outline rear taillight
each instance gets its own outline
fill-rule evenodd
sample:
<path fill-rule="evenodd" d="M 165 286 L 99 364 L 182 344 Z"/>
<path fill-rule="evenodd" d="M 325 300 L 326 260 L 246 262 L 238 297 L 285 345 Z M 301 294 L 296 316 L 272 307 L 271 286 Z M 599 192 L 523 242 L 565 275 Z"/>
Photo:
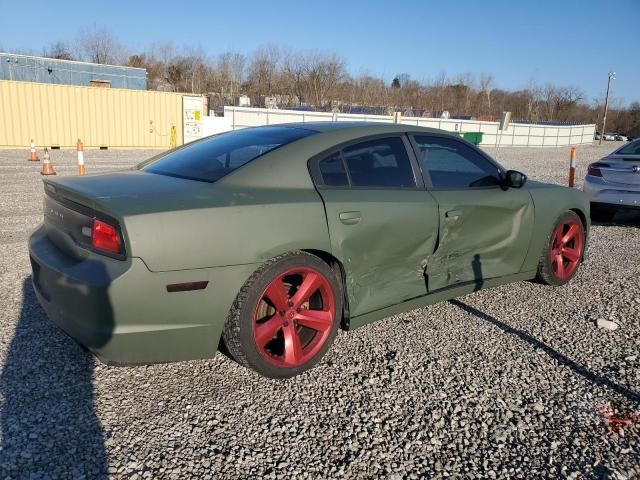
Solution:
<path fill-rule="evenodd" d="M 118 255 L 122 253 L 120 236 L 117 228 L 109 224 L 97 219 L 93 219 L 92 236 L 92 245 L 94 249 Z"/>
<path fill-rule="evenodd" d="M 602 173 L 600 169 L 600 165 L 596 164 L 590 164 L 588 167 L 587 175 L 593 176 L 596 177 L 602 177 Z"/>

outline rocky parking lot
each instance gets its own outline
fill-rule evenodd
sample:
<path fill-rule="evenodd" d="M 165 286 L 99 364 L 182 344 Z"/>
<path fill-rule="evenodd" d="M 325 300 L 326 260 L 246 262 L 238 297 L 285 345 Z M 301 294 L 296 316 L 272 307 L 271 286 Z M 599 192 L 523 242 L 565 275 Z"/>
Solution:
<path fill-rule="evenodd" d="M 32 291 L 26 239 L 42 218 L 41 166 L 27 161 L 27 151 L 0 151 L 0 478 L 289 478 L 518 478 L 627 479 L 640 477 L 640 214 L 618 214 L 611 223 L 592 226 L 587 261 L 571 284 L 555 289 L 528 282 L 500 287 L 389 318 L 353 332 L 341 332 L 319 367 L 288 381 L 267 380 L 238 365 L 221 353 L 211 360 L 133 367 L 108 367 L 99 363 L 47 320 Z M 569 148 L 506 148 L 488 149 L 504 166 L 523 171 L 532 179 L 566 184 Z M 147 151 L 89 150 L 85 154 L 88 173 L 127 167 L 156 153 Z M 584 176 L 587 165 L 615 147 L 611 142 L 600 146 L 578 146 L 578 184 Z M 75 152 L 54 151 L 51 158 L 59 175 L 75 175 Z"/>

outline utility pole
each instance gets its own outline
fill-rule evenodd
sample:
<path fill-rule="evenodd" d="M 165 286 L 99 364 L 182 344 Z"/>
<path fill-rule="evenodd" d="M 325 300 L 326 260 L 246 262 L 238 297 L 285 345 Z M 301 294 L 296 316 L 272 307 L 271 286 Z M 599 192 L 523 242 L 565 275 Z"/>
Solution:
<path fill-rule="evenodd" d="M 599 145 L 602 145 L 603 137 L 605 133 L 606 119 L 608 109 L 609 97 L 611 81 L 613 78 L 615 81 L 615 72 L 609 72 L 608 77 L 608 83 L 606 96 L 605 103 L 603 119 L 602 129 L 599 140 Z"/>

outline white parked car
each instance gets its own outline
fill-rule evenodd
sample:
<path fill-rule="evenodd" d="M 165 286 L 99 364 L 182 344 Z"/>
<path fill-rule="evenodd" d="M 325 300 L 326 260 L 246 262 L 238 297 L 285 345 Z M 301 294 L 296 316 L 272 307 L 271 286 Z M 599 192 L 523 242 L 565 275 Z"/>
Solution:
<path fill-rule="evenodd" d="M 608 141 L 615 141 L 616 139 L 616 135 L 613 133 L 604 133 L 603 138 L 603 140 Z"/>
<path fill-rule="evenodd" d="M 638 215 L 640 215 L 640 138 L 622 146 L 598 161 L 589 165 L 583 189 L 590 199 L 592 217 L 604 217 L 609 215 L 613 207 L 617 207 L 638 209 Z"/>

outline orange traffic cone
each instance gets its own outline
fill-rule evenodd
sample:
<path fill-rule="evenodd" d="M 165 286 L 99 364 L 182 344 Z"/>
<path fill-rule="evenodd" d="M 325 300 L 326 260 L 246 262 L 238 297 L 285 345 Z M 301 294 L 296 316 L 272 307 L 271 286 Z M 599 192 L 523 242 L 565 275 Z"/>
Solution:
<path fill-rule="evenodd" d="M 29 157 L 28 155 L 28 160 L 31 161 L 39 161 L 38 154 L 37 156 L 35 145 L 33 139 L 31 139 Z"/>
<path fill-rule="evenodd" d="M 86 171 L 85 170 L 84 160 L 83 149 L 83 144 L 82 142 L 79 138 L 77 141 L 78 169 L 78 174 L 81 175 L 85 175 Z"/>
<path fill-rule="evenodd" d="M 47 148 L 45 148 L 44 151 L 43 162 L 42 166 L 41 175 L 56 175 L 56 173 L 51 163 L 49 153 Z"/>

